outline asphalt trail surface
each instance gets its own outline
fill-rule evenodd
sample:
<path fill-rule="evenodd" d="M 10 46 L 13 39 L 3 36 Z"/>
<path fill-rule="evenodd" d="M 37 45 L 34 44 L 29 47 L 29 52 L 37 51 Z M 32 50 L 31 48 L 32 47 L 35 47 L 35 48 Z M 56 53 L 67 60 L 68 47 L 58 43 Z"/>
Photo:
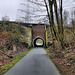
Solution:
<path fill-rule="evenodd" d="M 46 50 L 45 52 L 44 48 L 35 48 L 31 50 L 30 53 L 29 53 L 22 59 L 13 67 L 7 72 L 3 75 L 60 75 L 59 72 L 55 66 L 47 55 Z"/>

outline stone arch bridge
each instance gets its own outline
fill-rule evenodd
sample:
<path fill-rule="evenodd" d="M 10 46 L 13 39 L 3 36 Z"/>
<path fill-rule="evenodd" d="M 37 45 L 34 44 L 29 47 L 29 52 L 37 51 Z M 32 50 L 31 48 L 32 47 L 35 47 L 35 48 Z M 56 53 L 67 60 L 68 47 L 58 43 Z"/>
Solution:
<path fill-rule="evenodd" d="M 41 46 L 46 46 L 46 39 L 47 41 L 46 34 L 46 29 L 47 25 L 45 24 L 39 24 L 27 23 L 20 23 L 11 21 L 10 23 L 9 21 L 10 24 L 19 24 L 29 28 L 31 28 L 32 33 L 32 37 L 31 42 L 32 40 L 31 45 L 33 46 L 37 46 L 36 43 L 37 39 L 41 39 L 43 41 L 43 45 Z M 5 22 L 7 23 L 9 22 L 7 21 Z M 0 23 L 1 23 L 1 22 L 0 21 Z"/>
<path fill-rule="evenodd" d="M 37 40 L 40 39 L 44 42 L 43 43 L 41 46 L 46 46 L 46 25 L 42 24 L 33 24 L 32 27 L 32 45 L 34 46 L 38 46 L 36 43 Z"/>
<path fill-rule="evenodd" d="M 31 42 L 32 40 L 31 45 L 33 46 L 37 46 L 36 43 L 37 39 L 41 39 L 43 42 L 44 43 L 40 46 L 46 47 L 46 39 L 47 41 L 46 34 L 47 36 L 46 29 L 47 25 L 45 24 L 38 24 L 26 23 L 22 23 L 20 24 L 26 27 L 31 28 L 32 36 Z"/>

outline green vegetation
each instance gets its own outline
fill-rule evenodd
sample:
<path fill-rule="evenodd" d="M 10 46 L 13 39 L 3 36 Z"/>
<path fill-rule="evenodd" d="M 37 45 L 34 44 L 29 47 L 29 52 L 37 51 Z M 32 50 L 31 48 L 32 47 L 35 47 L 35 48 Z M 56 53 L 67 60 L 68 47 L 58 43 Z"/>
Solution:
<path fill-rule="evenodd" d="M 63 74 L 68 75 L 74 75 L 75 73 L 74 69 L 75 67 L 75 52 L 74 54 L 75 48 L 75 34 L 74 36 L 75 32 L 75 31 L 73 32 L 72 33 L 73 28 L 71 27 L 64 27 L 64 45 L 65 49 L 62 49 L 59 41 L 55 40 L 54 41 L 55 48 L 52 47 L 52 45 L 48 46 L 48 48 L 46 50 L 47 54 L 51 59 L 52 61 L 58 69 L 62 75 L 65 75 Z M 47 33 L 48 38 L 47 41 L 51 43 L 52 43 L 51 36 L 50 37 L 51 32 L 50 32 L 49 28 L 47 28 L 48 32 Z"/>
<path fill-rule="evenodd" d="M 7 21 L 9 22 L 5 21 L 0 21 L 0 33 L 1 37 L 0 38 L 4 37 L 6 43 L 7 40 L 11 41 L 11 44 L 15 44 L 16 46 L 20 43 L 26 43 L 25 46 L 27 48 L 31 47 L 31 28 L 28 28 L 24 26 L 20 23 L 19 23 L 14 22 L 16 23 L 12 22 Z M 9 35 L 9 39 L 8 37 Z M 1 40 L 3 40 L 2 38 Z"/>
<path fill-rule="evenodd" d="M 27 54 L 31 51 L 28 51 L 20 53 L 18 56 L 16 56 L 14 60 L 8 64 L 1 67 L 0 70 L 0 75 L 4 75 L 5 71 L 6 72 L 12 67 L 19 61 Z"/>
<path fill-rule="evenodd" d="M 17 22 L 13 22 L 7 21 L 9 22 L 5 21 L 0 21 L 0 65 L 1 63 L 0 68 L 0 75 L 2 75 L 6 72 L 12 67 L 19 61 L 21 60 L 19 59 L 21 59 L 28 53 L 30 52 L 26 50 L 28 50 L 29 49 L 26 49 L 31 47 L 31 28 L 30 28 L 23 26 L 23 24 Z M 14 56 L 17 54 L 20 53 L 19 55 L 18 56 Z M 11 56 L 12 58 L 11 59 L 7 56 Z M 24 53 L 21 53 L 19 52 L 23 52 Z M 27 52 L 24 52 L 25 50 Z"/>
<path fill-rule="evenodd" d="M 50 56 L 50 54 L 48 50 L 47 49 L 45 50 L 48 56 Z"/>

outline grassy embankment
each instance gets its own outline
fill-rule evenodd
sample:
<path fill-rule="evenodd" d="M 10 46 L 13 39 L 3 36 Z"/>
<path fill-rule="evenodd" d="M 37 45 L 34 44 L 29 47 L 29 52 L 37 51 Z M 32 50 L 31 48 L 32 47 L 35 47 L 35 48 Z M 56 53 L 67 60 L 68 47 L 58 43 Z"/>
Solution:
<path fill-rule="evenodd" d="M 16 56 L 15 56 L 13 61 L 8 64 L 5 65 L 0 68 L 0 75 L 4 75 L 5 71 L 6 72 L 11 68 L 19 61 L 27 54 L 31 51 L 29 50 L 30 51 L 23 52 Z"/>
<path fill-rule="evenodd" d="M 55 42 L 55 47 L 53 50 L 52 46 L 48 47 L 46 50 L 46 51 L 48 55 L 56 66 L 62 75 L 75 75 L 75 34 L 73 31 L 72 33 L 72 28 L 65 28 L 64 31 L 64 39 L 65 45 L 65 49 L 61 49 L 61 45 L 56 41 Z M 51 39 L 50 37 L 49 39 Z"/>
<path fill-rule="evenodd" d="M 30 51 L 26 51 L 29 49 L 26 49 L 30 47 L 31 37 L 31 29 L 26 27 L 21 24 L 17 22 L 6 22 L 2 21 L 1 23 L 0 21 L 0 75 L 2 75 L 7 71 L 13 66 L 22 58 Z M 14 57 L 12 58 L 8 58 L 7 55 Z M 14 56 L 17 55 L 19 56 Z M 24 52 L 25 51 L 27 52 Z M 22 52 L 24 53 L 21 53 Z M 19 54 L 21 55 L 18 55 Z"/>

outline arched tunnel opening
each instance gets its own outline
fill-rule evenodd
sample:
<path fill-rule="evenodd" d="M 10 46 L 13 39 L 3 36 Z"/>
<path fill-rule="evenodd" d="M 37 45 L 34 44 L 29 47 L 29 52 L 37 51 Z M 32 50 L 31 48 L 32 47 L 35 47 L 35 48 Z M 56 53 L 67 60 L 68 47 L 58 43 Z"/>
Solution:
<path fill-rule="evenodd" d="M 39 37 L 38 36 L 35 40 L 34 38 L 34 47 L 44 47 L 45 43 L 43 38 Z"/>

